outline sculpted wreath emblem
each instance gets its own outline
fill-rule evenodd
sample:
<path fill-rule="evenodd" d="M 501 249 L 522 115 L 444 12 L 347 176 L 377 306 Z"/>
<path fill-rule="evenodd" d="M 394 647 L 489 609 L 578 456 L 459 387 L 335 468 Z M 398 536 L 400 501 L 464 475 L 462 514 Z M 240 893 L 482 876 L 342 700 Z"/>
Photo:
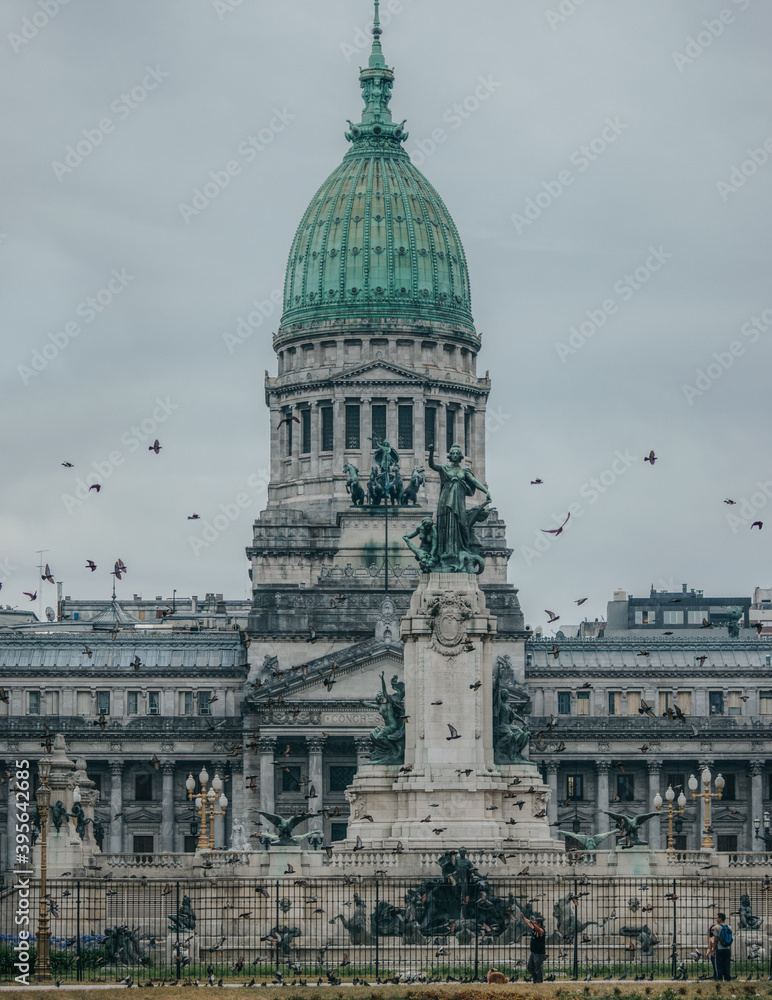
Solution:
<path fill-rule="evenodd" d="M 449 592 L 431 601 L 428 607 L 432 631 L 432 648 L 445 654 L 456 655 L 461 652 L 461 644 L 465 636 L 465 621 L 472 616 L 472 609 L 468 600 L 459 592 Z"/>

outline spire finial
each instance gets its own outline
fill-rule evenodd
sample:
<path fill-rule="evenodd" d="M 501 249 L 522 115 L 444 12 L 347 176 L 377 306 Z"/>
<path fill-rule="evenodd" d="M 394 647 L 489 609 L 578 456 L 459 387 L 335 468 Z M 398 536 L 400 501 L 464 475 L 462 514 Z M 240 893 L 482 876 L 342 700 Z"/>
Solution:
<path fill-rule="evenodd" d="M 374 22 L 372 31 L 373 37 L 373 43 L 371 55 L 369 62 L 370 68 L 386 68 L 386 64 L 383 55 L 380 39 L 383 34 L 380 23 L 380 0 L 374 0 L 375 11 L 374 12 Z"/>

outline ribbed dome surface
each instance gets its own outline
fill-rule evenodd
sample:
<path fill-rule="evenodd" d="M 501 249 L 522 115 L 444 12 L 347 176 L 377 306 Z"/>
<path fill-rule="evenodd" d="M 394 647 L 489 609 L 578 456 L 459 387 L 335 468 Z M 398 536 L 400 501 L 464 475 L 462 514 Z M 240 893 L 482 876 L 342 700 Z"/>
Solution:
<path fill-rule="evenodd" d="M 413 166 L 407 153 L 390 142 L 376 149 L 365 143 L 355 145 L 317 193 L 302 220 L 291 249 L 285 283 L 283 326 L 317 320 L 386 317 L 394 316 L 421 322 L 439 321 L 454 323 L 474 333 L 467 265 L 459 235 L 444 202 L 426 178 Z"/>

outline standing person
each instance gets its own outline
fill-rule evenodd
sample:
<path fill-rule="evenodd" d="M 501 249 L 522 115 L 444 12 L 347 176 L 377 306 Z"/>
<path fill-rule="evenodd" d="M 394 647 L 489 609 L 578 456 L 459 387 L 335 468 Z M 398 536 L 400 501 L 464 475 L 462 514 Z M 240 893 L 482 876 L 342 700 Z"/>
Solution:
<path fill-rule="evenodd" d="M 713 932 L 713 936 L 715 940 L 715 955 L 716 979 L 730 981 L 731 953 L 731 948 L 733 937 L 731 929 L 726 922 L 726 914 L 718 912 Z"/>
<path fill-rule="evenodd" d="M 544 926 L 542 917 L 537 916 L 530 920 L 521 914 L 523 920 L 532 932 L 530 944 L 530 953 L 527 965 L 527 970 L 532 976 L 534 983 L 543 983 L 543 968 L 546 952 L 546 942 Z"/>
<path fill-rule="evenodd" d="M 705 955 L 710 961 L 713 972 L 713 979 L 716 980 L 718 979 L 716 964 L 716 958 L 715 954 L 716 950 L 716 937 L 713 936 L 717 925 L 713 923 L 709 926 L 707 948 Z"/>

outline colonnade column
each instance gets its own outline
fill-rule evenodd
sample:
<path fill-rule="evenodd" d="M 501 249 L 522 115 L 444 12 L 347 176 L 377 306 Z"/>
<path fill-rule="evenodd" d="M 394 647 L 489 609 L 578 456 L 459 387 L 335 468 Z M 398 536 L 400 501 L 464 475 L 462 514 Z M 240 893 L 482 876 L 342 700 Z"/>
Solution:
<path fill-rule="evenodd" d="M 161 763 L 162 777 L 162 808 L 160 834 L 160 852 L 174 852 L 174 825 L 175 821 L 174 802 L 174 783 L 175 761 L 165 761 Z"/>
<path fill-rule="evenodd" d="M 372 745 L 369 734 L 361 734 L 353 736 L 357 755 L 357 768 L 360 769 L 365 765 L 369 764 Z"/>
<path fill-rule="evenodd" d="M 486 409 L 476 408 L 472 412 L 473 430 L 474 454 L 472 457 L 472 464 L 475 471 L 476 478 L 482 482 L 486 482 Z"/>
<path fill-rule="evenodd" d="M 548 819 L 550 824 L 557 822 L 558 798 L 558 779 L 557 777 L 559 765 L 558 761 L 548 761 L 546 766 L 547 770 L 547 781 L 551 792 L 547 806 Z"/>
<path fill-rule="evenodd" d="M 321 420 L 320 403 L 318 400 L 311 403 L 310 410 L 311 414 L 310 421 L 310 472 L 312 477 L 318 477 L 320 464 L 319 455 L 321 448 Z"/>
<path fill-rule="evenodd" d="M 110 761 L 111 783 L 111 794 L 110 805 L 112 816 L 110 827 L 109 844 L 110 853 L 121 853 L 123 849 L 123 817 L 118 815 L 123 811 L 122 789 L 123 773 L 123 761 Z"/>
<path fill-rule="evenodd" d="M 435 461 L 439 464 L 445 464 L 446 458 L 446 429 L 447 425 L 446 420 L 447 408 L 446 404 L 437 399 L 436 414 L 435 437 Z"/>
<path fill-rule="evenodd" d="M 398 402 L 395 397 L 388 397 L 386 405 L 386 436 L 392 447 L 398 450 L 398 421 L 397 410 Z"/>
<path fill-rule="evenodd" d="M 282 479 L 282 449 L 281 445 L 282 439 L 282 428 L 279 428 L 279 424 L 282 418 L 281 409 L 277 404 L 270 407 L 270 454 L 269 458 L 270 462 L 270 479 L 272 483 L 279 483 Z"/>
<path fill-rule="evenodd" d="M 306 736 L 308 755 L 309 797 L 311 792 L 315 792 L 315 796 L 308 799 L 308 810 L 314 812 L 321 811 L 324 807 L 323 753 L 326 737 L 320 734 Z"/>
<path fill-rule="evenodd" d="M 596 798 L 597 808 L 595 824 L 595 834 L 605 832 L 610 821 L 604 812 L 608 809 L 609 801 L 609 781 L 610 761 L 595 761 L 597 787 Z"/>
<path fill-rule="evenodd" d="M 369 395 L 361 398 L 360 415 L 360 449 L 362 456 L 360 471 L 360 480 L 366 492 L 366 485 L 370 475 L 370 469 L 373 463 L 372 454 L 372 443 L 370 439 L 372 435 L 372 414 L 371 405 L 372 399 Z"/>
<path fill-rule="evenodd" d="M 259 796 L 260 800 L 260 811 L 275 813 L 275 774 L 274 759 L 277 742 L 277 738 L 273 736 L 265 736 L 258 739 L 259 772 L 260 780 Z"/>
<path fill-rule="evenodd" d="M 333 476 L 341 475 L 345 461 L 345 401 L 342 396 L 336 395 L 333 401 Z"/>
<path fill-rule="evenodd" d="M 660 774 L 663 763 L 659 760 L 647 760 L 648 776 L 648 794 L 647 811 L 652 811 L 654 798 L 660 792 Z M 651 820 L 647 826 L 648 840 L 651 850 L 657 851 L 662 849 L 661 840 L 661 824 L 658 816 Z"/>
<path fill-rule="evenodd" d="M 765 761 L 760 759 L 753 759 L 750 763 L 751 787 L 751 820 L 749 832 L 751 839 L 749 850 L 762 852 L 766 850 L 766 842 L 764 838 L 763 813 L 763 772 Z M 755 836 L 756 826 L 758 822 L 759 840 Z"/>

